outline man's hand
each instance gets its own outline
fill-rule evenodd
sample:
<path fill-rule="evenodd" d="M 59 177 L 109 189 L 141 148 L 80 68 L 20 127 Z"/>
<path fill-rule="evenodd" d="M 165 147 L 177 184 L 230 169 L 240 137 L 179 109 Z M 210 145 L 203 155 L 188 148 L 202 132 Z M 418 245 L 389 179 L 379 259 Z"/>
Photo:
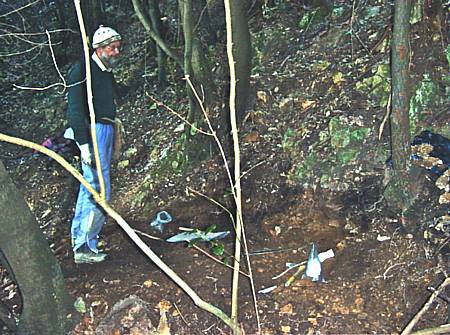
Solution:
<path fill-rule="evenodd" d="M 92 156 L 89 147 L 89 143 L 88 145 L 87 143 L 80 146 L 81 160 L 84 164 L 91 165 L 92 161 Z"/>

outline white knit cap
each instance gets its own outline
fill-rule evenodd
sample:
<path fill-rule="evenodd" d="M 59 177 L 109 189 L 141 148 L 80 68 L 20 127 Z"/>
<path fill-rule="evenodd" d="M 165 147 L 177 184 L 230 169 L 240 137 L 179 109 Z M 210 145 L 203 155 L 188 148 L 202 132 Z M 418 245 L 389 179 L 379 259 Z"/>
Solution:
<path fill-rule="evenodd" d="M 109 27 L 105 27 L 101 25 L 100 25 L 98 29 L 95 32 L 93 36 L 93 42 L 92 44 L 94 49 L 105 46 L 115 41 L 120 41 L 121 37 L 119 33 L 115 30 Z"/>

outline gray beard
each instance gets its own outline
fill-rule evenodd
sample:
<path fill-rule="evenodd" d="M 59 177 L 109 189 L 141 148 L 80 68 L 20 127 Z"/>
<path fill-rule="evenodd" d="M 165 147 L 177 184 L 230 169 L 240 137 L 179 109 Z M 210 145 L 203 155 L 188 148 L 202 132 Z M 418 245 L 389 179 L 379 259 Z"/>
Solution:
<path fill-rule="evenodd" d="M 102 62 L 109 68 L 111 68 L 111 69 L 116 67 L 119 61 L 119 59 L 114 57 L 109 57 L 102 53 L 101 58 Z"/>

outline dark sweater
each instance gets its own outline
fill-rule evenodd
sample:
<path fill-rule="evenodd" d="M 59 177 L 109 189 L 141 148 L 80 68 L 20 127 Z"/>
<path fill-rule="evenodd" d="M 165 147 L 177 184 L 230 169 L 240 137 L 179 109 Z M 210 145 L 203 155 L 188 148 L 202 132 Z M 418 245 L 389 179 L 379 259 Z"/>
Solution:
<path fill-rule="evenodd" d="M 93 98 L 93 102 L 96 122 L 103 123 L 111 123 L 111 120 L 114 120 L 116 115 L 116 106 L 114 102 L 114 88 L 115 82 L 112 72 L 102 71 L 96 63 L 90 58 Z M 90 132 L 89 127 L 90 121 L 87 101 L 86 82 L 68 88 L 68 118 L 69 124 L 74 132 L 75 140 L 81 145 L 90 142 Z M 85 61 L 80 61 L 73 66 L 69 73 L 68 81 L 69 85 L 85 80 Z"/>

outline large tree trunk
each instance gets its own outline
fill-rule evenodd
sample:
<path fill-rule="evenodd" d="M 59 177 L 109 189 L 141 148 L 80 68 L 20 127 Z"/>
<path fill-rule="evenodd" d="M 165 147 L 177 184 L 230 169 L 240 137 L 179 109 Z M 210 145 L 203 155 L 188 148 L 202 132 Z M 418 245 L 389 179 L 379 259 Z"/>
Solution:
<path fill-rule="evenodd" d="M 385 195 L 388 202 L 401 210 L 404 216 L 413 202 L 413 195 L 417 192 L 411 192 L 411 181 L 409 168 L 410 146 L 409 115 L 409 94 L 408 90 L 409 74 L 409 57 L 410 53 L 409 46 L 409 23 L 411 8 L 410 0 L 395 0 L 393 34 L 391 50 L 392 103 L 390 123 L 391 133 L 391 144 L 393 168 L 393 177 L 385 191 Z"/>
<path fill-rule="evenodd" d="M 410 0 L 395 0 L 395 6 L 394 25 L 393 32 L 391 61 L 392 91 L 392 106 L 391 123 L 392 149 L 394 169 L 399 172 L 403 173 L 407 171 L 410 153 L 409 108 L 409 94 L 408 90 L 409 74 L 409 57 L 410 53 L 409 46 L 409 36 Z"/>
<path fill-rule="evenodd" d="M 236 89 L 236 107 L 237 119 L 241 121 L 245 113 L 249 92 L 251 68 L 251 44 L 247 13 L 249 6 L 249 0 L 231 0 L 230 2 L 232 19 L 233 52 L 235 60 L 237 86 Z"/>
<path fill-rule="evenodd" d="M 23 306 L 16 334 L 32 335 L 53 334 L 66 334 L 72 327 L 76 315 L 67 292 L 61 270 L 44 237 L 35 219 L 23 198 L 9 177 L 1 161 L 0 163 L 0 248 L 8 263 L 20 292 Z"/>

